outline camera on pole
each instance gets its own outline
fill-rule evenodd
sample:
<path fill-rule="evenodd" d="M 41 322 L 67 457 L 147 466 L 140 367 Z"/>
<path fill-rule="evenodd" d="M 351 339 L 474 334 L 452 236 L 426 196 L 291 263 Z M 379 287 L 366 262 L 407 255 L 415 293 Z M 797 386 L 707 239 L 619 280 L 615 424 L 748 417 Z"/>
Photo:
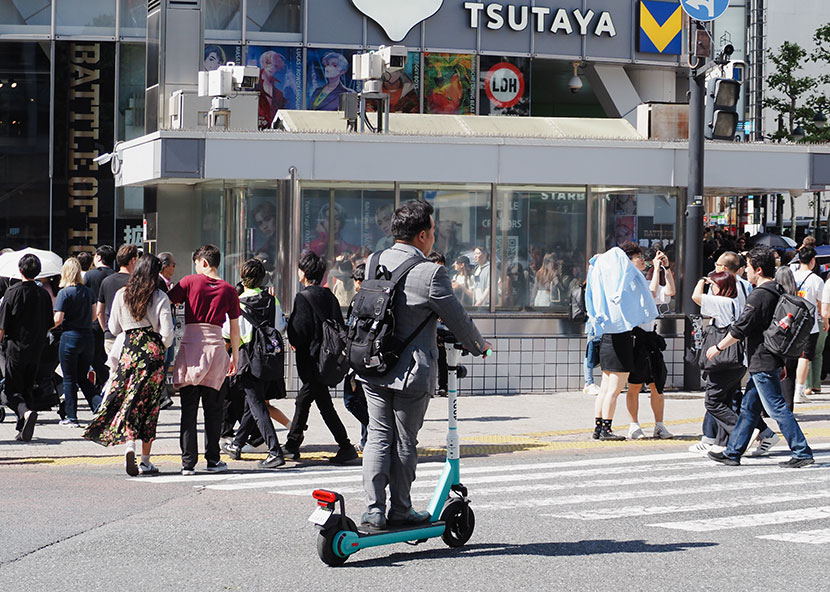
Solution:
<path fill-rule="evenodd" d="M 740 96 L 741 83 L 734 79 L 720 78 L 713 78 L 707 82 L 706 119 L 704 130 L 705 138 L 711 140 L 725 140 L 734 141 L 739 119 L 737 107 Z"/>

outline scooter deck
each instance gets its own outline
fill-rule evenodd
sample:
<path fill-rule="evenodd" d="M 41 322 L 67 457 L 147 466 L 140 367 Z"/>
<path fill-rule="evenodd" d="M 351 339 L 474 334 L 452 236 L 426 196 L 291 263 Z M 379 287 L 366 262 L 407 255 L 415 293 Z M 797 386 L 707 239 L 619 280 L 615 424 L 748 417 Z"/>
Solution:
<path fill-rule="evenodd" d="M 357 525 L 357 533 L 359 537 L 364 537 L 383 534 L 390 534 L 401 533 L 420 530 L 425 528 L 442 527 L 446 525 L 446 521 L 437 521 L 433 522 L 424 522 L 416 525 L 400 527 L 390 527 L 383 529 L 378 529 L 362 525 Z"/>

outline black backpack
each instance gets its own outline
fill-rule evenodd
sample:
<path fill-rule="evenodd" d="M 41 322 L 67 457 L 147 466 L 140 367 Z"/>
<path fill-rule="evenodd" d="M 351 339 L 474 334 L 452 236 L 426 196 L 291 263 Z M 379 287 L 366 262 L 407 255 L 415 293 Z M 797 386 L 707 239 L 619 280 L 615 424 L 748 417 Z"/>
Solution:
<path fill-rule="evenodd" d="M 379 265 L 379 253 L 372 257 L 371 266 L 366 269 L 366 278 L 353 298 L 348 312 L 347 331 L 349 364 L 359 376 L 383 376 L 393 368 L 400 358 L 401 353 L 432 318 L 432 313 L 404 340 L 395 335 L 395 296 L 404 279 L 414 267 L 427 260 L 422 257 L 414 256 L 402 263 L 391 273 L 383 266 Z"/>
<path fill-rule="evenodd" d="M 803 298 L 785 293 L 781 294 L 775 308 L 772 320 L 768 328 L 764 332 L 764 346 L 771 353 L 781 357 L 790 358 L 798 358 L 806 348 L 815 320 L 815 306 Z"/>
<path fill-rule="evenodd" d="M 576 322 L 586 322 L 588 318 L 585 300 L 586 296 L 586 288 L 585 283 L 581 283 L 580 285 L 576 286 L 571 290 L 570 295 L 569 308 L 568 312 L 570 320 Z"/>
<path fill-rule="evenodd" d="M 247 360 L 243 360 L 239 365 L 244 368 L 247 361 L 247 371 L 251 376 L 264 381 L 284 381 L 285 356 L 283 339 L 280 333 L 272 324 L 275 312 L 275 306 L 271 298 L 271 304 L 265 310 L 264 318 L 259 318 L 243 305 L 239 308 L 242 315 L 253 327 L 251 341 L 239 349 Z"/>
<path fill-rule="evenodd" d="M 347 340 L 345 328 L 334 319 L 326 317 L 318 307 L 310 295 L 303 290 L 302 294 L 310 305 L 321 326 L 321 341 L 316 355 L 317 359 L 317 369 L 321 382 L 327 386 L 335 386 L 343 380 L 349 368 L 347 353 Z"/>

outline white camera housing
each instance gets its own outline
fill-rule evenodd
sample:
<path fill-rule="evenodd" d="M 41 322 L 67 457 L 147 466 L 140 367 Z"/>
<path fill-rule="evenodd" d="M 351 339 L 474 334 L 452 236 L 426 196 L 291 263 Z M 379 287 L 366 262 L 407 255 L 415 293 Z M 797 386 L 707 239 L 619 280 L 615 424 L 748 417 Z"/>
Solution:
<path fill-rule="evenodd" d="M 259 68 L 252 66 L 237 66 L 231 62 L 212 71 L 199 71 L 198 82 L 198 96 L 219 97 L 228 96 L 241 91 L 254 91 L 259 79 Z"/>
<path fill-rule="evenodd" d="M 390 72 L 404 70 L 408 54 L 408 50 L 403 46 L 395 45 L 397 46 L 382 46 L 377 50 L 355 55 L 353 57 L 353 78 L 360 81 L 378 80 L 382 79 L 385 73 Z"/>

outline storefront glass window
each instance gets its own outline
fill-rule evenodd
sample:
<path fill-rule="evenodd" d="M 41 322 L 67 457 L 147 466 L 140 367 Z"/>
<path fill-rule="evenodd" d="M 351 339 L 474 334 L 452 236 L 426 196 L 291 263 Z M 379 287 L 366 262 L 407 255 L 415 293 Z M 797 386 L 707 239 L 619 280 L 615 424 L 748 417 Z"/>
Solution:
<path fill-rule="evenodd" d="M 205 39 L 237 40 L 241 42 L 242 34 L 242 0 L 207 0 L 203 5 L 204 25 L 204 33 Z"/>
<path fill-rule="evenodd" d="M 56 32 L 60 35 L 98 35 L 115 36 L 115 0 L 102 0 L 94 2 L 87 0 L 56 0 Z"/>
<path fill-rule="evenodd" d="M 288 223 L 280 219 L 277 208 L 279 196 L 279 187 L 273 182 L 254 182 L 249 184 L 245 198 L 245 259 L 254 257 L 262 261 L 267 271 L 266 285 L 275 287 L 278 292 L 282 289 L 282 276 L 279 272 L 278 259 L 280 254 L 281 230 Z"/>
<path fill-rule="evenodd" d="M 120 47 L 119 70 L 118 141 L 130 140 L 142 136 L 144 132 L 145 69 L 146 65 L 145 56 L 145 44 L 132 44 L 122 43 Z"/>
<path fill-rule="evenodd" d="M 435 243 L 433 249 L 444 254 L 450 272 L 450 277 L 455 280 L 454 286 L 456 294 L 465 306 L 471 309 L 487 311 L 490 305 L 491 234 L 490 229 L 491 214 L 490 205 L 491 192 L 489 186 L 460 186 L 423 187 L 401 186 L 401 203 L 413 199 L 422 199 L 430 202 L 435 209 Z"/>
<path fill-rule="evenodd" d="M 498 309 L 503 310 L 532 310 L 542 312 L 566 312 L 568 305 L 570 291 L 584 280 L 586 263 L 586 192 L 584 187 L 500 187 L 497 192 L 496 227 L 496 253 L 500 263 L 498 281 Z"/>
<path fill-rule="evenodd" d="M 248 38 L 252 40 L 263 40 L 277 38 L 285 38 L 285 35 L 280 36 L 275 34 L 293 34 L 299 39 L 302 29 L 302 0 L 247 0 L 246 25 Z"/>
<path fill-rule="evenodd" d="M 120 25 L 119 34 L 122 38 L 125 37 L 146 38 L 146 33 L 147 5 L 147 0 L 119 0 L 120 4 Z"/>
<path fill-rule="evenodd" d="M 50 205 L 49 173 L 50 66 L 50 49 L 48 43 L 0 43 L 0 150 L 0 234 L 2 246 L 17 249 L 29 246 L 44 249 L 49 248 L 49 227 Z"/>
<path fill-rule="evenodd" d="M 51 0 L 6 0 L 0 10 L 0 32 L 8 34 L 49 34 L 51 19 Z"/>

